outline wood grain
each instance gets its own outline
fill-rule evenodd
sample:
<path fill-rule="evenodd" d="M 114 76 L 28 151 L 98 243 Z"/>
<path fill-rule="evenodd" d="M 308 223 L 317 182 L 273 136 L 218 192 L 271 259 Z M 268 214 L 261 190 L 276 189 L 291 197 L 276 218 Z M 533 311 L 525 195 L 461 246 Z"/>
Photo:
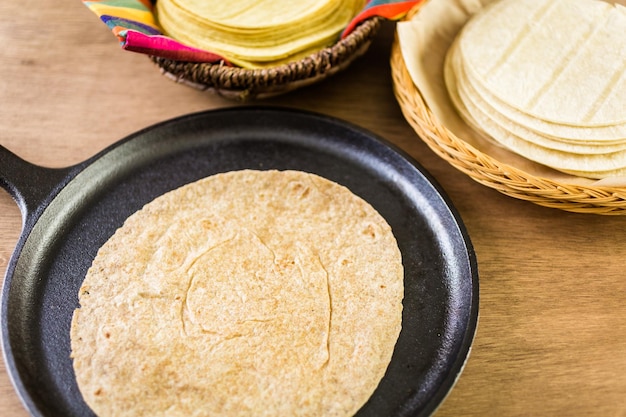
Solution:
<path fill-rule="evenodd" d="M 386 24 L 370 50 L 346 71 L 315 86 L 255 104 L 294 107 L 339 117 L 368 129 L 389 140 L 418 160 L 439 182 L 461 214 L 475 247 L 480 273 L 480 322 L 471 356 L 458 383 L 437 412 L 437 416 L 518 416 L 541 415 L 594 416 L 626 416 L 626 282 L 623 265 L 626 258 L 626 218 L 568 213 L 509 198 L 478 184 L 433 155 L 404 121 L 392 92 L 388 56 L 395 26 Z M 128 134 L 162 120 L 195 111 L 241 105 L 164 79 L 145 56 L 121 51 L 107 28 L 77 0 L 62 3 L 50 0 L 4 0 L 0 7 L 0 143 L 29 161 L 46 166 L 62 167 L 80 162 Z M 17 239 L 21 228 L 20 212 L 8 194 L 0 190 L 0 271 L 3 275 Z M 12 387 L 4 366 L 0 364 L 0 416 L 23 417 L 27 415 Z"/>

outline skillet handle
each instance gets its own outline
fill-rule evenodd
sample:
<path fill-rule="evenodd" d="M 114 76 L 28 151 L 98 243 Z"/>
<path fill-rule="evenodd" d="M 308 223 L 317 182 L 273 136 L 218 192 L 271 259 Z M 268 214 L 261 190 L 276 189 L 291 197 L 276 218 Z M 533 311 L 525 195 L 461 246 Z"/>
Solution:
<path fill-rule="evenodd" d="M 0 187 L 4 188 L 13 198 L 16 202 L 20 209 L 24 223 L 30 217 L 34 215 L 46 202 L 46 198 L 52 194 L 52 192 L 62 187 L 62 180 L 69 174 L 70 168 L 49 168 L 36 165 L 26 161 L 4 147 L 0 144 Z"/>

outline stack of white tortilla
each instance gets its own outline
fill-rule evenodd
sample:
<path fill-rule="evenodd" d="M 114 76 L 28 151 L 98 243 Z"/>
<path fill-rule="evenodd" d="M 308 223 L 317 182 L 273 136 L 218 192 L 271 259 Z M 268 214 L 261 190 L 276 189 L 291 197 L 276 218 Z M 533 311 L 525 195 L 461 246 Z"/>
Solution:
<path fill-rule="evenodd" d="M 445 81 L 453 103 L 466 123 L 513 151 L 531 160 L 572 175 L 597 179 L 626 174 L 626 7 L 595 0 L 503 0 L 492 3 L 478 12 L 467 22 L 450 48 L 444 66 Z"/>
<path fill-rule="evenodd" d="M 74 313 L 71 332 L 72 355 L 77 381 L 83 397 L 96 414 L 101 416 L 351 416 L 369 399 L 388 367 L 402 323 L 403 271 L 400 252 L 390 227 L 374 208 L 342 186 L 315 175 L 296 171 L 238 171 L 212 176 L 162 195 L 129 218 L 99 251 L 79 291 L 80 307 Z"/>
<path fill-rule="evenodd" d="M 276 65 L 300 58 L 336 42 L 341 32 L 365 5 L 365 0 L 305 0 L 301 1 L 283 0 L 260 1 L 256 0 L 239 0 L 230 2 L 219 0 L 159 0 L 156 4 L 156 11 L 159 23 L 166 34 L 191 46 L 220 54 L 233 63 L 246 68 L 253 68 Z"/>

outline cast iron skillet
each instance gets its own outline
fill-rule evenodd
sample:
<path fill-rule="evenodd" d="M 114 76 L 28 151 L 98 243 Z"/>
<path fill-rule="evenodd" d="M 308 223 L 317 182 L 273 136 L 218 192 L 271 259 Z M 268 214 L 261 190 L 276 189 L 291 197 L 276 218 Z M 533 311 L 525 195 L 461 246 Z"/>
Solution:
<path fill-rule="evenodd" d="M 424 169 L 398 150 L 363 129 L 323 115 L 265 107 L 249 107 L 191 114 L 150 127 L 118 142 L 87 161 L 66 169 L 53 169 L 32 165 L 0 146 L 0 184 L 15 198 L 23 214 L 23 230 L 8 266 L 2 294 L 2 341 L 7 369 L 26 408 L 35 416 L 92 416 L 76 386 L 70 355 L 69 329 L 72 312 L 77 306 L 77 291 L 96 252 L 128 216 L 159 195 L 180 186 L 215 173 L 243 169 L 294 169 L 316 173 L 346 186 L 372 204 L 390 223 L 402 253 L 405 270 L 405 290 L 403 326 L 388 372 L 369 401 L 360 409 L 358 416 L 422 416 L 431 414 L 448 393 L 461 371 L 470 350 L 478 319 L 478 275 L 475 255 L 462 221 L 447 197 Z"/>

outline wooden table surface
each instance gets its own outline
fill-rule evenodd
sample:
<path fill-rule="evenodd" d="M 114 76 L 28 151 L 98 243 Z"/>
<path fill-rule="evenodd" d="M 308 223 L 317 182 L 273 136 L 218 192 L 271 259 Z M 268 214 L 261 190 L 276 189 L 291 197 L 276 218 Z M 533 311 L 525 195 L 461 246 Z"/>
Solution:
<path fill-rule="evenodd" d="M 397 144 L 423 165 L 441 184 L 462 216 L 476 251 L 480 273 L 480 320 L 471 355 L 461 378 L 437 412 L 436 416 L 626 416 L 626 226 L 626 217 L 574 214 L 542 207 L 504 196 L 471 180 L 432 153 L 406 123 L 393 96 L 388 62 L 394 24 L 386 24 L 367 54 L 342 73 L 318 85 L 258 103 L 262 105 L 278 105 L 326 113 L 357 124 Z M 57 168 L 80 162 L 114 142 L 143 127 L 185 113 L 240 104 L 172 82 L 161 75 L 145 56 L 122 51 L 108 29 L 78 1 L 34 0 L 2 0 L 0 10 L 0 144 L 33 163 Z M 2 277 L 20 232 L 20 212 L 8 193 L 0 190 L 0 273 Z M 28 415 L 14 391 L 4 366 L 0 364 L 0 417 L 20 417 Z"/>

